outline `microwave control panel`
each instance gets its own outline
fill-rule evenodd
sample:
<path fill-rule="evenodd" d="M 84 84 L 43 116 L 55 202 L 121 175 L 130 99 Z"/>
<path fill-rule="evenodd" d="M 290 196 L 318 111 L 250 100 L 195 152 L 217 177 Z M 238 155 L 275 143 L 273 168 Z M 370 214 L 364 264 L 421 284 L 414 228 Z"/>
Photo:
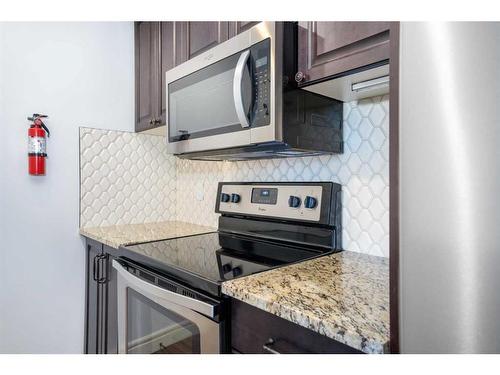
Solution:
<path fill-rule="evenodd" d="M 270 55 L 270 39 L 267 39 L 252 46 L 250 49 L 252 59 L 253 81 L 253 109 L 252 126 L 255 127 L 269 125 L 270 121 Z"/>

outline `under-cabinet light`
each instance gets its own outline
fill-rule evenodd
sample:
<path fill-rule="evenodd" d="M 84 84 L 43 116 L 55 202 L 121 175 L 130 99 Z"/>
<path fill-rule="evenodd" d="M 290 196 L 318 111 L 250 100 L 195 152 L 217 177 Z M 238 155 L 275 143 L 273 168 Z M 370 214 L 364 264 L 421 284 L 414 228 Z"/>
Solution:
<path fill-rule="evenodd" d="M 389 76 L 387 75 L 381 77 L 364 81 L 357 83 L 353 83 L 351 86 L 351 90 L 355 92 L 359 92 L 366 91 L 378 88 L 385 87 L 389 85 Z"/>

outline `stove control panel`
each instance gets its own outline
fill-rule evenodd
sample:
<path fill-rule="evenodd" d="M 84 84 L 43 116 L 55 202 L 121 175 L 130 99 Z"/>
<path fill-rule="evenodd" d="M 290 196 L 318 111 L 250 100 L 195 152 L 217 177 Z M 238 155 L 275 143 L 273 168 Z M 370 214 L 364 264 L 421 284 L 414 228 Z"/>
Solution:
<path fill-rule="evenodd" d="M 315 183 L 311 182 L 299 183 L 228 183 L 219 183 L 216 212 L 240 215 L 258 216 L 316 222 L 320 222 L 322 215 L 322 210 L 329 209 L 330 202 L 323 202 L 323 199 L 331 200 L 331 194 L 327 194 L 328 196 L 324 198 L 324 191 L 333 185 L 333 183 Z"/>

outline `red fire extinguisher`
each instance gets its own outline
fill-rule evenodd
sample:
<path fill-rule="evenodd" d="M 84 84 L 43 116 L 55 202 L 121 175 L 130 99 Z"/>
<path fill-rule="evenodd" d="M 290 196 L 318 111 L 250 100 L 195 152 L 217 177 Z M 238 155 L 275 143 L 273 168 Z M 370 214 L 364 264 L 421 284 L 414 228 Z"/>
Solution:
<path fill-rule="evenodd" d="M 38 114 L 33 114 L 32 117 L 28 117 L 28 121 L 33 121 L 28 130 L 28 157 L 29 175 L 45 175 L 45 158 L 47 157 L 46 144 L 46 136 L 49 137 L 50 133 L 48 129 L 43 122 L 41 118 L 46 118 L 49 116 Z"/>

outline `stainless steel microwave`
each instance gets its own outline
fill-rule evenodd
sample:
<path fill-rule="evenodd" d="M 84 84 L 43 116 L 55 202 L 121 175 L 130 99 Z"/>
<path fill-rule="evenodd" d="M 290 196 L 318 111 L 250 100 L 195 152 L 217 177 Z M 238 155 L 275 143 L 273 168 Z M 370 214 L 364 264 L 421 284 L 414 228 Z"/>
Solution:
<path fill-rule="evenodd" d="M 334 99 L 299 89 L 295 85 L 297 50 L 297 24 L 290 22 L 261 22 L 250 29 L 226 41 L 206 52 L 166 72 L 167 98 L 166 108 L 168 152 L 186 158 L 212 160 L 235 160 L 259 158 L 309 155 L 323 153 L 338 153 L 343 151 L 342 130 L 342 103 Z"/>

